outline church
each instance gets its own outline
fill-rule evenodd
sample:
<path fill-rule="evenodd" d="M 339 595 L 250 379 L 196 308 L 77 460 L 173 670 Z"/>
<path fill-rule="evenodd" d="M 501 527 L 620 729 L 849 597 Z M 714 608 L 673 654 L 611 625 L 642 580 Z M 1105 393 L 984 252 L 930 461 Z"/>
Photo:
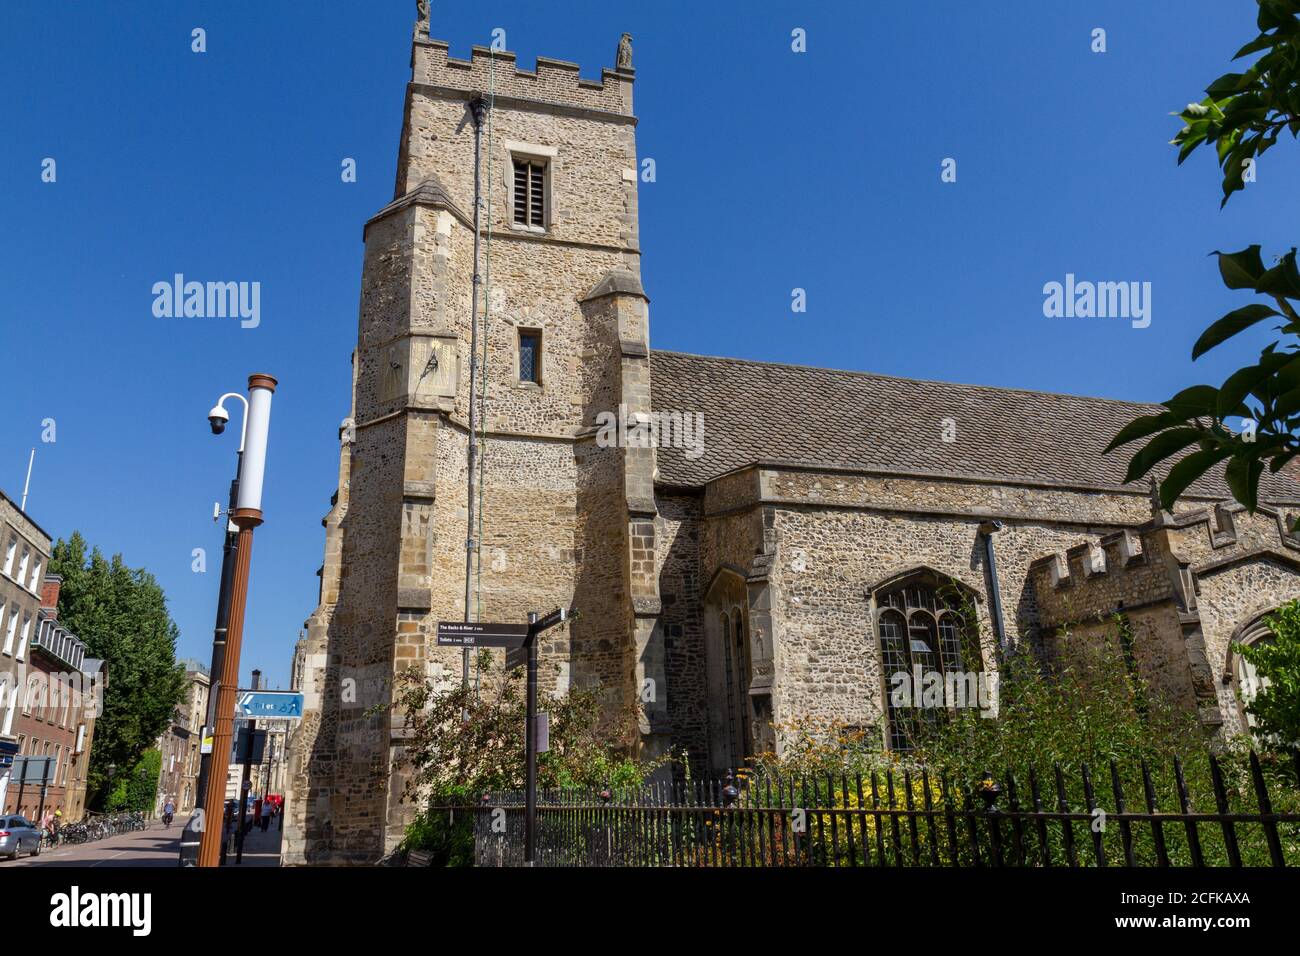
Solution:
<path fill-rule="evenodd" d="M 1209 738 L 1242 732 L 1253 675 L 1230 646 L 1268 637 L 1262 618 L 1300 591 L 1300 538 L 1287 531 L 1300 499 L 1293 477 L 1265 474 L 1255 515 L 1235 504 L 1220 476 L 1196 483 L 1172 513 L 1161 510 L 1146 488 L 1123 484 L 1127 455 L 1101 453 L 1111 436 L 1150 407 L 1136 403 L 659 351 L 650 344 L 650 294 L 641 281 L 633 53 L 627 36 L 598 81 L 581 77 L 578 64 L 541 57 L 527 70 L 508 52 L 474 46 L 465 60 L 429 35 L 424 4 L 413 37 L 393 200 L 365 223 L 358 333 L 352 360 L 351 416 L 341 425 L 337 492 L 327 515 L 319 600 L 293 664 L 307 711 L 291 742 L 284 863 L 371 864 L 396 848 L 415 809 L 402 799 L 403 715 L 387 712 L 395 675 L 414 665 L 448 688 L 464 679 L 462 650 L 436 644 L 438 621 L 526 622 L 528 613 L 569 607 L 573 619 L 545 635 L 540 648 L 542 694 L 594 686 L 611 713 L 637 708 L 626 747 L 643 755 L 686 752 L 695 773 L 719 773 L 782 743 L 781 728 L 806 720 L 835 721 L 878 736 L 882 746 L 906 748 L 909 728 L 890 698 L 890 674 L 915 671 L 988 675 L 1013 648 L 1053 655 L 1065 628 L 1071 641 L 1106 640 L 1117 614 L 1128 624 L 1133 664 L 1154 687 L 1197 715 Z M 609 440 L 609 420 L 659 424 L 654 441 Z M 689 441 L 663 441 L 674 423 L 690 423 Z"/>

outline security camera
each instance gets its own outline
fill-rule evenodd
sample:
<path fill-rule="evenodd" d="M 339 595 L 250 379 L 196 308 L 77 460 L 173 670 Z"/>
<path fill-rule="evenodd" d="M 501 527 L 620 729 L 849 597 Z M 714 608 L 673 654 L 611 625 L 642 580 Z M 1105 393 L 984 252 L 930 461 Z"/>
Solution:
<path fill-rule="evenodd" d="M 229 415 L 223 407 L 219 405 L 212 408 L 208 415 L 208 420 L 213 434 L 218 435 L 222 434 L 229 419 Z"/>

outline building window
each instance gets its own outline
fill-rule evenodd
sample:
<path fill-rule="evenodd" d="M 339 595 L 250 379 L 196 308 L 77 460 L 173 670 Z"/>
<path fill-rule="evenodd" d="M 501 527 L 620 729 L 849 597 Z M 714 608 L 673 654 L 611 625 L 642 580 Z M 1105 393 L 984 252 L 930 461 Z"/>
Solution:
<path fill-rule="evenodd" d="M 12 722 L 16 701 L 16 689 L 9 687 L 10 679 L 8 673 L 0 673 L 0 735 L 7 736 L 11 733 Z"/>
<path fill-rule="evenodd" d="M 4 565 L 4 571 L 5 575 L 12 577 L 17 546 L 17 537 L 11 534 L 6 551 Z"/>
<path fill-rule="evenodd" d="M 13 608 L 10 613 L 7 626 L 5 633 L 4 648 L 5 653 L 12 654 L 14 647 L 14 642 L 19 616 L 19 609 Z"/>
<path fill-rule="evenodd" d="M 541 385 L 542 379 L 542 334 L 540 330 L 532 330 L 520 329 L 519 334 L 519 381 Z"/>
<path fill-rule="evenodd" d="M 29 585 L 29 589 L 34 592 L 37 592 L 40 584 L 42 565 L 42 560 L 38 557 L 34 563 Z"/>
<path fill-rule="evenodd" d="M 24 620 L 20 638 L 15 656 L 20 660 L 24 658 L 27 650 L 32 624 L 32 619 L 30 615 L 24 617 Z"/>
<path fill-rule="evenodd" d="M 926 675 L 937 674 L 941 687 L 960 686 L 964 694 L 972 687 L 969 680 L 956 681 L 956 674 L 974 673 L 976 681 L 985 679 L 976 629 L 967 626 L 963 614 L 967 601 L 952 587 L 937 587 L 929 575 L 919 576 L 876 595 L 877 625 L 891 750 L 911 750 L 918 732 L 928 724 L 945 717 L 952 702 L 945 697 L 942 706 L 927 706 L 921 695 L 926 685 L 935 681 Z M 953 681 L 943 679 L 953 674 Z"/>
<path fill-rule="evenodd" d="M 31 555 L 30 548 L 24 547 L 22 554 L 16 579 L 21 584 L 26 581 Z"/>
<path fill-rule="evenodd" d="M 534 159 L 514 158 L 514 182 L 513 211 L 515 224 L 537 229 L 546 229 L 546 164 Z"/>

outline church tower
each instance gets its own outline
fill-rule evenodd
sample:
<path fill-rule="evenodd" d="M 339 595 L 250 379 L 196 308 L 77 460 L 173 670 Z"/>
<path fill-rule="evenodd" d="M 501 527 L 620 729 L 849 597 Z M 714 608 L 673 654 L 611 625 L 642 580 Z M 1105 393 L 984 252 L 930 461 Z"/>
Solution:
<path fill-rule="evenodd" d="M 416 807 L 402 799 L 403 714 L 376 708 L 392 701 L 395 675 L 413 665 L 449 688 L 462 679 L 460 650 L 435 646 L 438 620 L 526 621 L 528 612 L 572 607 L 577 619 L 547 634 L 540 652 L 542 694 L 598 685 L 611 716 L 641 701 L 639 725 L 628 733 L 627 746 L 656 754 L 668 746 L 655 558 L 654 449 L 601 446 L 596 425 L 601 413 L 649 413 L 648 301 L 640 281 L 632 54 L 627 37 L 600 81 L 581 78 L 577 64 L 538 57 L 534 70 L 520 69 L 514 54 L 475 46 L 468 60 L 451 57 L 447 42 L 429 39 L 424 20 L 416 24 L 393 201 L 367 222 L 350 418 L 341 427 L 339 488 L 328 516 L 320 598 L 300 654 L 307 712 L 290 746 L 285 863 L 372 863 L 397 846 Z M 481 532 L 475 527 L 471 607 L 465 607 L 471 362 L 476 362 L 478 462 L 474 505 L 482 497 Z M 478 270 L 474 226 L 476 138 L 481 170 Z M 477 333 L 470 324 L 477 270 Z"/>

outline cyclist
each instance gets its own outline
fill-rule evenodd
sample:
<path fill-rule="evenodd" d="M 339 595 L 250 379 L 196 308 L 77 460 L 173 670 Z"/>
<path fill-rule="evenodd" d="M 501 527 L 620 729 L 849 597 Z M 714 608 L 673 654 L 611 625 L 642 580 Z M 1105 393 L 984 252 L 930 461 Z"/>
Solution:
<path fill-rule="evenodd" d="M 174 817 L 175 807 L 171 798 L 168 798 L 164 806 L 162 818 L 166 828 L 170 828 Z"/>

